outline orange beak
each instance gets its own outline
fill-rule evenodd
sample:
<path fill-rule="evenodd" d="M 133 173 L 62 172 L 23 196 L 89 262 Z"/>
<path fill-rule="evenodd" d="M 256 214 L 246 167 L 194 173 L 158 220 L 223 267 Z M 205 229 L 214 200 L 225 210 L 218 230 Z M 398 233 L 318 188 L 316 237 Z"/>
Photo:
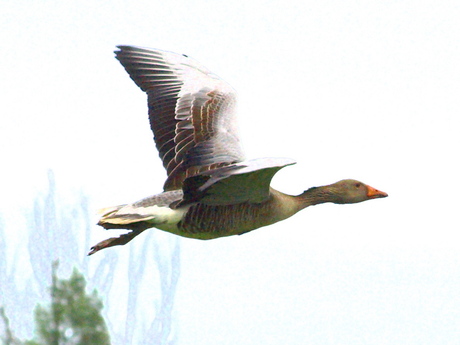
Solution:
<path fill-rule="evenodd" d="M 383 198 L 388 196 L 388 194 L 384 192 L 378 190 L 370 186 L 367 186 L 368 191 L 367 194 L 368 198 L 370 199 L 379 198 Z"/>

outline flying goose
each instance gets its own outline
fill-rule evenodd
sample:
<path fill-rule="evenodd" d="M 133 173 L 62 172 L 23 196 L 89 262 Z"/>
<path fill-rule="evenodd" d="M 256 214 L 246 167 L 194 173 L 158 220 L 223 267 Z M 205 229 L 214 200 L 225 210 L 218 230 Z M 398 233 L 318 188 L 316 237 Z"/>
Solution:
<path fill-rule="evenodd" d="M 346 179 L 330 185 L 311 188 L 296 196 L 285 194 L 270 187 L 273 176 L 283 167 L 294 164 L 294 160 L 286 158 L 265 158 L 245 160 L 238 136 L 235 120 L 234 107 L 236 100 L 235 92 L 227 83 L 187 56 L 154 49 L 147 49 L 131 46 L 118 46 L 115 54 L 132 79 L 148 96 L 149 119 L 155 142 L 167 174 L 162 193 L 132 203 L 104 209 L 98 224 L 106 229 L 129 229 L 128 233 L 102 241 L 92 247 L 88 255 L 108 247 L 125 244 L 145 230 L 152 227 L 185 237 L 199 239 L 209 239 L 242 234 L 283 220 L 309 206 L 329 202 L 340 204 L 356 203 L 377 198 L 385 198 L 387 194 L 356 180 Z"/>

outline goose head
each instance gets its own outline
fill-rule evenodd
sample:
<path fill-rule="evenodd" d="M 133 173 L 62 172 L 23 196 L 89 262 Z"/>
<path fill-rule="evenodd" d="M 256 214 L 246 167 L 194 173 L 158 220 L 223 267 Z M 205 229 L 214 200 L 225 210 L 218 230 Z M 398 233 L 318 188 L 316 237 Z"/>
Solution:
<path fill-rule="evenodd" d="M 333 202 L 337 204 L 348 204 L 357 203 L 372 199 L 388 197 L 387 193 L 380 191 L 366 184 L 356 180 L 350 179 L 346 179 L 337 182 L 329 186 L 331 191 L 334 196 Z"/>

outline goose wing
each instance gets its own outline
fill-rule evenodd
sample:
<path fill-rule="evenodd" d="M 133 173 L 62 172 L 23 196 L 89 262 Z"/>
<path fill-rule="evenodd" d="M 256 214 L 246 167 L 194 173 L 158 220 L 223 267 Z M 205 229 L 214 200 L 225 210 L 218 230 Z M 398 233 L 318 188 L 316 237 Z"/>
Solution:
<path fill-rule="evenodd" d="M 293 160 L 288 158 L 259 158 L 238 163 L 215 169 L 202 172 L 199 174 L 186 179 L 183 186 L 184 194 L 183 199 L 175 207 L 197 202 L 210 205 L 230 205 L 248 202 L 249 203 L 261 203 L 267 200 L 270 194 L 270 184 L 273 177 L 279 170 L 286 166 L 297 163 Z"/>
<path fill-rule="evenodd" d="M 235 92 L 229 85 L 196 62 L 186 56 L 154 49 L 147 49 L 130 46 L 118 46 L 115 52 L 116 56 L 134 81 L 148 96 L 149 120 L 159 154 L 168 175 L 164 187 L 164 191 L 181 189 L 184 179 L 204 171 L 243 161 L 244 157 L 239 140 L 234 116 Z"/>

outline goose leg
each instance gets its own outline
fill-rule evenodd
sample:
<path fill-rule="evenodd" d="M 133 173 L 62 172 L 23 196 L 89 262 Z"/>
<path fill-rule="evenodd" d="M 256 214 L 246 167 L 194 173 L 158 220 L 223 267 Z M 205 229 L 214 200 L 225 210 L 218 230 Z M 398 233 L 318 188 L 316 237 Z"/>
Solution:
<path fill-rule="evenodd" d="M 143 230 L 135 230 L 125 234 L 123 234 L 118 237 L 113 237 L 102 241 L 93 246 L 88 254 L 88 256 L 89 256 L 103 249 L 114 246 L 119 245 L 124 245 L 130 241 L 135 237 L 144 231 L 146 229 L 141 229 Z"/>

